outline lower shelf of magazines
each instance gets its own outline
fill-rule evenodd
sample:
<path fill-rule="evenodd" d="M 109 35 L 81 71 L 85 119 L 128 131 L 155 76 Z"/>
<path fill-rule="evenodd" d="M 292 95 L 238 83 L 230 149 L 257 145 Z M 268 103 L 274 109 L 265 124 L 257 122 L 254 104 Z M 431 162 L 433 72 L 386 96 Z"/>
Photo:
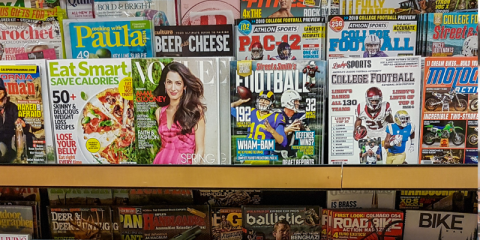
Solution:
<path fill-rule="evenodd" d="M 354 165 L 336 166 L 332 165 L 322 166 L 297 166 L 293 167 L 273 166 L 153 166 L 125 166 L 119 165 L 113 166 L 83 165 L 79 166 L 65 165 L 5 165 L 0 167 L 0 186 L 57 187 L 155 187 L 176 188 L 244 188 L 275 189 L 478 189 L 478 170 L 476 165 L 466 165 L 448 166 L 444 165 L 432 166 L 417 165 L 381 166 L 364 166 Z"/>

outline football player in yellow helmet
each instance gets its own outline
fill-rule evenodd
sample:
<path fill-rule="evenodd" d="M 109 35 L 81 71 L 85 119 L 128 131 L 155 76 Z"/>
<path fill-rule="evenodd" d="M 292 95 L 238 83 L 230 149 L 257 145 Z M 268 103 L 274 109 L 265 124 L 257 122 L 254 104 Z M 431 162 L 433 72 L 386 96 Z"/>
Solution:
<path fill-rule="evenodd" d="M 409 115 L 407 111 L 403 110 L 400 110 L 395 113 L 394 119 L 395 123 L 391 123 L 387 125 L 386 132 L 387 133 L 384 146 L 387 151 L 387 164 L 401 164 L 405 163 L 406 155 L 405 151 L 408 139 L 410 139 L 410 143 L 409 150 L 411 152 L 415 151 L 414 139 L 415 137 L 415 127 L 411 124 Z"/>

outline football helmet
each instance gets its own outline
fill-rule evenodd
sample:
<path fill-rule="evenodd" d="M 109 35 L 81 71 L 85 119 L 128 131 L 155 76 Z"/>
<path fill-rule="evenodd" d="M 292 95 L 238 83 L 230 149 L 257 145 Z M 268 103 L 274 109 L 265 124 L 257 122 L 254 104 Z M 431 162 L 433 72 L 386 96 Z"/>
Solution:
<path fill-rule="evenodd" d="M 409 124 L 410 124 L 410 117 L 407 111 L 403 110 L 400 110 L 396 112 L 394 118 L 395 122 L 398 126 L 405 127 Z"/>
<path fill-rule="evenodd" d="M 367 130 L 365 126 L 361 125 L 359 126 L 355 129 L 354 138 L 357 141 L 365 137 L 366 137 L 367 133 Z"/>
<path fill-rule="evenodd" d="M 291 56 L 291 48 L 289 44 L 285 42 L 281 42 L 283 43 L 280 43 L 277 49 L 278 55 L 281 60 L 288 60 Z M 287 53 L 284 52 L 287 51 Z"/>
<path fill-rule="evenodd" d="M 267 111 L 271 110 L 275 99 L 274 93 L 271 91 L 265 92 L 267 91 L 261 91 L 258 96 L 256 102 L 256 108 L 261 111 Z M 270 101 L 269 102 L 267 106 L 265 106 L 260 104 L 260 100 L 263 99 Z"/>
<path fill-rule="evenodd" d="M 314 61 L 310 61 L 309 63 L 309 67 L 311 68 L 315 68 L 316 66 L 315 62 Z"/>
<path fill-rule="evenodd" d="M 262 60 L 263 58 L 263 47 L 261 43 L 260 42 L 256 42 L 252 44 L 251 53 L 251 59 L 254 60 Z"/>
<path fill-rule="evenodd" d="M 381 90 L 379 88 L 375 87 L 372 87 L 368 89 L 366 93 L 366 104 L 370 110 L 377 110 L 381 107 L 382 99 L 383 99 Z M 371 101 L 375 100 L 379 102 L 376 104 L 372 104 L 372 102 Z"/>
<path fill-rule="evenodd" d="M 293 110 L 296 112 L 298 111 L 298 106 L 294 105 L 296 100 L 300 101 L 302 99 L 298 92 L 294 90 L 290 89 L 284 92 L 281 97 L 281 106 L 288 109 Z"/>
<path fill-rule="evenodd" d="M 368 52 L 370 56 L 374 55 L 381 50 L 380 49 L 381 42 L 378 36 L 376 35 L 367 35 L 365 38 L 364 42 L 365 48 Z"/>
<path fill-rule="evenodd" d="M 462 51 L 462 55 L 467 56 L 477 56 L 478 54 L 478 41 L 477 36 L 469 36 L 471 37 L 467 37 L 463 44 Z"/>

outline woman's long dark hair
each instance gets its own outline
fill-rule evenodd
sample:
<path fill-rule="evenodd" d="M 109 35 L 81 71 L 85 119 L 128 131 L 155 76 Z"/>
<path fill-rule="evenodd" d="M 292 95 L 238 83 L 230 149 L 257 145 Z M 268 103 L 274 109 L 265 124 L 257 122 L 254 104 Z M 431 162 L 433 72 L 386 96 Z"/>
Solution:
<path fill-rule="evenodd" d="M 203 85 L 199 78 L 192 74 L 186 66 L 178 62 L 171 62 L 165 66 L 162 72 L 159 84 L 153 92 L 155 96 L 166 96 L 166 100 L 163 102 L 156 102 L 161 107 L 166 106 L 170 104 L 170 98 L 166 92 L 165 85 L 167 74 L 171 71 L 178 73 L 181 77 L 186 88 L 186 92 L 184 91 L 174 116 L 174 124 L 178 124 L 181 128 L 181 133 L 184 134 L 190 133 L 197 124 L 201 118 L 204 118 L 204 114 L 207 108 L 202 102 L 204 92 Z"/>

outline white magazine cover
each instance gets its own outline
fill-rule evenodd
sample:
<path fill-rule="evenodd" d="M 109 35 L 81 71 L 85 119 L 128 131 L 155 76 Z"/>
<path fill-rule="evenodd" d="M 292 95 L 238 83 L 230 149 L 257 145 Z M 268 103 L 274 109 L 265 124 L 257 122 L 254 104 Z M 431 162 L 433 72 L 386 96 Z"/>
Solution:
<path fill-rule="evenodd" d="M 90 19 L 94 18 L 93 4 L 93 0 L 67 0 L 65 2 L 67 13 L 69 19 Z M 62 6 L 62 8 L 64 8 L 65 9 L 66 8 Z"/>
<path fill-rule="evenodd" d="M 411 56 L 415 55 L 415 51 L 417 35 L 417 15 L 329 15 L 328 22 L 326 27 L 327 35 L 327 59 L 344 58 L 365 58 L 382 57 Z"/>
<path fill-rule="evenodd" d="M 429 211 L 407 210 L 406 212 L 404 230 L 404 240 L 414 240 L 418 239 L 427 240 L 464 240 L 477 239 L 476 235 L 478 231 L 477 222 L 478 215 L 471 213 L 443 212 L 433 211 Z"/>
<path fill-rule="evenodd" d="M 419 7 L 416 0 L 415 1 L 395 0 L 376 0 L 372 1 L 356 0 L 344 0 L 346 12 L 343 14 L 416 14 L 420 13 Z"/>
<path fill-rule="evenodd" d="M 132 163 L 135 135 L 133 127 L 133 99 L 131 84 L 131 66 L 130 59 L 121 59 L 116 59 L 75 59 L 51 60 L 47 62 L 49 77 L 51 107 L 53 114 L 52 126 L 55 139 L 57 160 L 59 164 L 119 164 Z"/>
<path fill-rule="evenodd" d="M 224 165 L 230 165 L 231 163 L 230 159 L 231 141 L 230 133 L 231 129 L 230 122 L 226 120 L 230 119 L 230 111 L 231 105 L 229 101 L 222 101 L 230 98 L 230 63 L 233 59 L 233 57 L 222 57 L 218 58 L 219 74 L 219 100 L 219 108 L 220 140 L 219 144 L 220 150 L 219 156 L 220 160 L 219 164 Z"/>
<path fill-rule="evenodd" d="M 392 190 L 345 190 L 341 191 L 327 191 L 327 209 L 364 209 L 366 208 L 371 209 L 375 209 L 379 208 L 384 209 L 395 209 L 395 205 L 396 191 Z"/>
<path fill-rule="evenodd" d="M 252 19 L 237 19 L 235 28 L 237 37 L 236 52 L 236 60 L 313 60 L 324 59 L 325 51 L 325 25 L 323 17 L 313 17 L 295 18 L 274 18 Z"/>
<path fill-rule="evenodd" d="M 181 25 L 213 25 L 230 24 L 234 24 L 234 20 L 240 18 L 240 0 L 236 1 L 222 0 L 179 0 L 179 8 L 180 12 L 179 21 Z"/>
<path fill-rule="evenodd" d="M 175 4 L 175 0 L 119 0 L 115 1 L 109 0 L 94 0 L 94 8 L 95 18 L 114 18 L 137 17 L 144 17 L 153 22 L 154 26 L 164 26 L 177 25 L 176 9 Z"/>
<path fill-rule="evenodd" d="M 421 58 L 416 56 L 406 57 L 374 58 L 368 59 L 337 59 L 329 61 L 329 128 L 331 132 L 328 136 L 330 145 L 328 158 L 330 164 L 413 164 L 418 163 L 418 153 L 420 94 L 422 79 L 420 65 Z"/>

